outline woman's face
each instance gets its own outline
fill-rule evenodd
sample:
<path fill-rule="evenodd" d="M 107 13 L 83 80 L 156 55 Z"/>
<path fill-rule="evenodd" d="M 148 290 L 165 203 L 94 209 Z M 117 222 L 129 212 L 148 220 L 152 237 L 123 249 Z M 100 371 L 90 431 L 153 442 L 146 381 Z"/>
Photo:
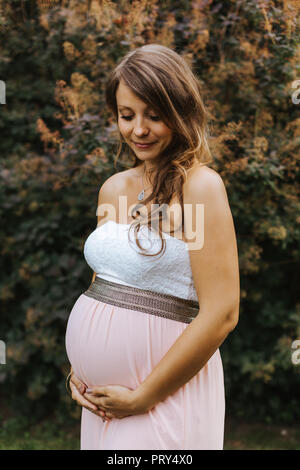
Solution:
<path fill-rule="evenodd" d="M 119 130 L 125 141 L 134 152 L 139 159 L 143 161 L 154 161 L 170 143 L 172 139 L 172 130 L 163 123 L 159 116 L 134 94 L 128 86 L 121 80 L 116 93 L 116 97 L 118 109 L 118 122 Z M 136 145 L 139 144 L 150 144 L 143 147 Z"/>

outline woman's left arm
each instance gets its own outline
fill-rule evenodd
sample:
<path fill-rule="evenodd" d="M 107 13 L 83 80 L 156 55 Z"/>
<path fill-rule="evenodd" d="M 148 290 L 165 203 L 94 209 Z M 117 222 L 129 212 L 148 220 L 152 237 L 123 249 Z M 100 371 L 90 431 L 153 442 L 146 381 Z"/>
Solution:
<path fill-rule="evenodd" d="M 136 403 L 148 410 L 165 399 L 190 380 L 194 375 L 198 373 L 238 323 L 240 295 L 238 255 L 234 225 L 225 187 L 222 179 L 218 173 L 207 167 L 200 167 L 192 174 L 184 189 L 184 218 L 185 226 L 190 224 L 198 239 L 197 244 L 201 243 L 201 237 L 197 228 L 197 221 L 201 220 L 197 211 L 197 204 L 203 204 L 204 212 L 204 226 L 199 228 L 204 231 L 203 246 L 189 249 L 193 279 L 199 302 L 199 312 L 195 319 L 189 324 L 145 380 L 134 391 Z"/>

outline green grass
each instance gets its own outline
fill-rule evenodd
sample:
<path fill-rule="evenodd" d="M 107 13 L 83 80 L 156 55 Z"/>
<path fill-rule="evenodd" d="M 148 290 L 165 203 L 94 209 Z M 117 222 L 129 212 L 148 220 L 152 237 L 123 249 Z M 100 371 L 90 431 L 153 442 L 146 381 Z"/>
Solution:
<path fill-rule="evenodd" d="M 225 436 L 224 449 L 227 450 L 300 450 L 300 426 L 295 426 L 256 424 L 250 424 L 234 422 L 228 423 L 227 421 L 225 428 Z"/>
<path fill-rule="evenodd" d="M 28 425 L 22 420 L 14 418 L 11 418 L 3 422 L 0 431 L 0 450 L 80 450 L 80 424 L 72 427 L 67 427 L 65 428 L 61 425 L 57 425 L 51 420 L 42 423 L 38 425 Z"/>
<path fill-rule="evenodd" d="M 3 421 L 0 431 L 0 450 L 80 450 L 80 419 L 75 426 L 65 427 L 56 423 L 53 419 L 34 426 L 28 426 L 24 420 L 16 418 L 10 418 Z M 300 450 L 300 427 L 277 426 L 273 426 L 262 424 L 251 424 L 232 422 L 227 422 L 225 428 L 225 435 L 224 450 Z"/>

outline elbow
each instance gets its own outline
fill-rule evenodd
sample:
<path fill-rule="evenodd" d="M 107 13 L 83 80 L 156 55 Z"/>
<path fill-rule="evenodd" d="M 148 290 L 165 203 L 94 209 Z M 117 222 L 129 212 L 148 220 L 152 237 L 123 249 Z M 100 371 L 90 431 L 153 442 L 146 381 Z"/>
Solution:
<path fill-rule="evenodd" d="M 227 315 L 226 320 L 226 325 L 229 333 L 233 331 L 237 325 L 239 320 L 239 304 L 235 309 L 231 310 L 229 314 Z"/>
<path fill-rule="evenodd" d="M 233 320 L 230 322 L 228 322 L 228 334 L 232 332 L 234 330 L 238 323 L 238 320 L 234 320 L 233 322 Z"/>

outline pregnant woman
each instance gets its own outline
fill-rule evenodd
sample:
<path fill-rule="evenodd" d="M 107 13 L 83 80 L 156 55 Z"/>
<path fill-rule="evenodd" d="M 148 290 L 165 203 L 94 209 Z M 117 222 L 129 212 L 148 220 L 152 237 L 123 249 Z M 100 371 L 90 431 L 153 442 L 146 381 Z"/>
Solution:
<path fill-rule="evenodd" d="M 94 273 L 91 285 L 76 301 L 70 313 L 66 333 L 66 350 L 71 365 L 70 384 L 73 399 L 82 407 L 81 430 L 81 450 L 162 449 L 223 449 L 225 405 L 223 371 L 219 347 L 237 324 L 239 311 L 239 272 L 237 246 L 233 220 L 223 180 L 218 173 L 206 165 L 212 160 L 207 139 L 207 113 L 201 98 L 199 81 L 185 60 L 174 51 L 161 45 L 149 44 L 129 52 L 114 69 L 107 84 L 106 93 L 107 104 L 116 118 L 120 135 L 118 155 L 125 154 L 133 163 L 130 168 L 110 176 L 100 188 L 97 213 L 98 225 L 84 243 L 84 257 Z"/>

